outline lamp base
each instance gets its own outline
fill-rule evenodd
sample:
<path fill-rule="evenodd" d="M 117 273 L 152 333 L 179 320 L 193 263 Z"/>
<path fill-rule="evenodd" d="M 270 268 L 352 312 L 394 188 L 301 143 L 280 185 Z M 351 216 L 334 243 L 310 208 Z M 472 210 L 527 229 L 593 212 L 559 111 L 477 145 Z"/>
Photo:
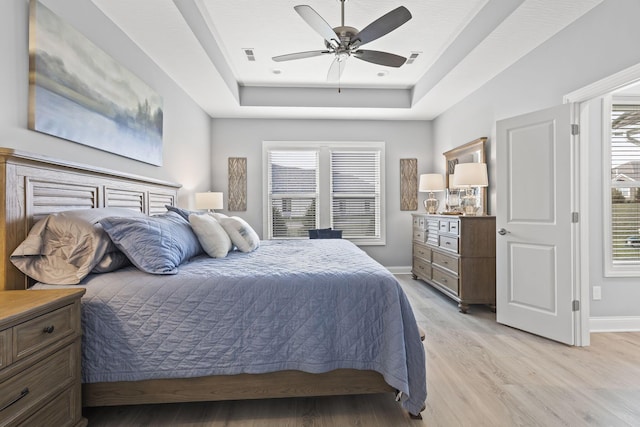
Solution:
<path fill-rule="evenodd" d="M 439 206 L 439 200 L 435 198 L 429 198 L 425 200 L 424 201 L 424 206 L 426 211 L 430 214 L 436 214 Z"/>
<path fill-rule="evenodd" d="M 477 214 L 478 209 L 476 196 L 471 191 L 467 190 L 466 194 L 462 197 L 461 204 L 462 210 L 465 215 L 474 216 Z"/>

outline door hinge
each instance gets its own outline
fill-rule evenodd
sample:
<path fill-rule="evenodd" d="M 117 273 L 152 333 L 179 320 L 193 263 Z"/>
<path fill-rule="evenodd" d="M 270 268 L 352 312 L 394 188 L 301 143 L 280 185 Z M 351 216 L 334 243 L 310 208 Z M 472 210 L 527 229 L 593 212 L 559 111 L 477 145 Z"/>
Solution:
<path fill-rule="evenodd" d="M 577 212 L 572 212 L 571 222 L 574 223 L 578 223 L 579 221 L 579 213 Z"/>
<path fill-rule="evenodd" d="M 579 311 L 580 309 L 580 301 L 578 300 L 573 300 L 572 303 L 572 311 Z"/>
<path fill-rule="evenodd" d="M 577 124 L 571 124 L 571 135 L 579 135 L 579 125 Z"/>

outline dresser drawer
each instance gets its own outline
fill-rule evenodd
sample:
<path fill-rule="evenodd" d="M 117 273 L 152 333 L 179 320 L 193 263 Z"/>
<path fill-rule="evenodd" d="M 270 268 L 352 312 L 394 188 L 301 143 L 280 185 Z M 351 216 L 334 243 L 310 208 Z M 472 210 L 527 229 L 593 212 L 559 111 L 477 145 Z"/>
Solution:
<path fill-rule="evenodd" d="M 414 244 L 413 247 L 413 256 L 429 262 L 431 262 L 431 259 L 432 253 L 431 249 L 421 245 L 418 245 Z"/>
<path fill-rule="evenodd" d="M 16 357 L 16 361 L 67 336 L 76 333 L 77 324 L 74 321 L 74 305 L 69 305 L 35 318 L 14 327 L 14 334 L 13 341 L 15 346 L 13 353 Z"/>
<path fill-rule="evenodd" d="M 427 232 L 424 230 L 420 230 L 414 229 L 413 234 L 413 240 L 414 242 L 425 243 L 427 239 Z"/>
<path fill-rule="evenodd" d="M 458 278 L 450 274 L 444 272 L 440 270 L 433 268 L 432 271 L 432 277 L 433 281 L 447 288 L 452 291 L 457 296 L 459 292 L 458 287 Z"/>
<path fill-rule="evenodd" d="M 442 232 L 446 233 L 449 232 L 449 226 L 450 222 L 445 220 L 441 220 L 440 222 L 439 220 L 439 231 Z"/>
<path fill-rule="evenodd" d="M 457 254 L 458 250 L 458 238 L 454 237 L 446 236 L 439 236 L 439 247 L 456 252 Z"/>
<path fill-rule="evenodd" d="M 432 279 L 432 268 L 430 264 L 417 258 L 413 259 L 413 274 L 423 279 L 428 280 Z"/>
<path fill-rule="evenodd" d="M 459 222 L 457 221 L 451 221 L 449 225 L 449 233 L 457 235 L 459 235 Z"/>
<path fill-rule="evenodd" d="M 78 342 L 68 346 L 19 373 L 3 382 L 0 388 L 0 420 L 5 420 L 9 423 L 25 413 L 31 411 L 33 407 L 40 404 L 51 396 L 57 393 L 77 380 L 75 377 L 77 364 Z"/>
<path fill-rule="evenodd" d="M 426 218 L 419 216 L 414 216 L 413 219 L 413 227 L 419 229 L 425 230 L 426 228 L 427 222 Z"/>
<path fill-rule="evenodd" d="M 454 256 L 447 255 L 439 252 L 433 252 L 432 257 L 432 263 L 448 270 L 457 275 L 459 271 L 458 258 Z"/>

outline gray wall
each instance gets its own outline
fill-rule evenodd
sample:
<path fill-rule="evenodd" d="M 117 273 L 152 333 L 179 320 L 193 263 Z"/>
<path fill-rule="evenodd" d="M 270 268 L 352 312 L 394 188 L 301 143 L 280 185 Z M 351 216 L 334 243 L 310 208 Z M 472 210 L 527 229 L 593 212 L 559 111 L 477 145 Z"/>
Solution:
<path fill-rule="evenodd" d="M 638 44 L 640 29 L 637 19 L 640 15 L 640 3 L 636 0 L 605 0 L 603 3 L 505 71 L 467 98 L 437 118 L 433 125 L 434 153 L 440 153 L 480 136 L 489 136 L 488 158 L 491 178 L 495 175 L 495 122 L 501 119 L 561 104 L 565 95 L 640 62 L 640 51 Z M 592 188 L 590 202 L 590 245 L 591 285 L 602 285 L 602 301 L 591 301 L 590 316 L 640 316 L 640 284 L 638 279 L 605 279 L 602 275 L 602 246 L 601 197 L 601 166 L 596 165 L 601 157 L 601 147 L 592 142 L 589 148 L 594 173 L 590 175 L 589 187 Z M 490 210 L 495 213 L 495 185 L 490 187 Z"/>
<path fill-rule="evenodd" d="M 179 204 L 186 207 L 193 204 L 193 190 L 204 191 L 209 189 L 210 118 L 129 39 L 89 1 L 58 0 L 42 2 L 51 10 L 157 91 L 163 98 L 164 119 L 163 144 L 163 167 L 158 167 L 36 132 L 27 129 L 28 107 L 28 0 L 1 0 L 0 5 L 0 55 L 2 62 L 0 69 L 0 146 L 18 149 L 69 161 L 78 162 L 179 183 L 184 185 L 179 194 Z"/>
<path fill-rule="evenodd" d="M 227 192 L 228 157 L 247 157 L 247 212 L 230 212 L 244 218 L 263 236 L 262 161 L 262 141 L 384 141 L 386 154 L 386 246 L 362 246 L 364 250 L 380 263 L 388 267 L 407 267 L 411 265 L 411 211 L 400 211 L 400 186 L 399 167 L 401 158 L 418 158 L 418 174 L 432 171 L 432 158 L 429 154 L 431 145 L 431 123 L 424 121 L 286 120 L 214 119 L 212 133 L 212 190 Z M 419 211 L 423 211 L 422 204 L 423 194 L 419 193 Z"/>

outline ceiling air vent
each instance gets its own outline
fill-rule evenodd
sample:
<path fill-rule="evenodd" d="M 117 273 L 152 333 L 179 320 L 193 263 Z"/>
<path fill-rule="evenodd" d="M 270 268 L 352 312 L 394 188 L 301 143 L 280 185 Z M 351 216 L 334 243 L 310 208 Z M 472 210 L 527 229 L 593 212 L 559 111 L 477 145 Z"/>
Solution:
<path fill-rule="evenodd" d="M 246 56 L 248 61 L 255 62 L 254 48 L 243 48 L 243 52 L 244 52 Z"/>
<path fill-rule="evenodd" d="M 412 52 L 408 59 L 407 58 L 406 64 L 408 65 L 413 63 L 417 58 L 421 52 Z"/>

